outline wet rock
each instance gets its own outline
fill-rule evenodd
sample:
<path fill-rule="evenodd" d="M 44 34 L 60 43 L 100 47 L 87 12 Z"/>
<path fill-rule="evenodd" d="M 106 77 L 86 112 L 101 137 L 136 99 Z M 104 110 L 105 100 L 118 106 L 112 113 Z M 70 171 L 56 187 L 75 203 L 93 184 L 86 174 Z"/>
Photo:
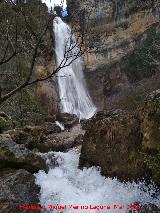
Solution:
<path fill-rule="evenodd" d="M 18 169 L 23 168 L 32 173 L 38 172 L 40 169 L 44 169 L 45 171 L 46 166 L 45 161 L 38 155 L 37 154 L 30 151 L 22 144 L 16 144 L 11 138 L 9 134 L 1 134 L 0 137 L 0 168 L 14 168 Z"/>
<path fill-rule="evenodd" d="M 157 184 L 160 184 L 160 157 L 160 142 L 160 99 L 157 90 L 152 98 L 148 98 L 143 105 L 134 111 L 136 112 L 129 113 L 121 111 L 113 112 L 109 113 L 103 112 L 99 113 L 91 119 L 89 119 L 85 126 L 86 132 L 84 136 L 83 141 L 82 150 L 80 158 L 80 168 L 87 166 L 100 166 L 102 170 L 102 174 L 106 176 L 114 177 L 116 176 L 120 179 L 124 180 L 133 179 L 138 179 L 144 177 L 148 179 L 152 178 Z"/>
<path fill-rule="evenodd" d="M 14 142 L 18 143 L 19 144 L 24 144 L 26 148 L 27 147 L 28 148 L 30 143 L 34 143 L 34 140 L 32 140 L 31 136 L 28 132 L 27 134 L 23 129 L 12 129 L 14 130 L 10 130 L 6 132 L 5 133 L 5 134 L 9 134 Z"/>
<path fill-rule="evenodd" d="M 79 120 L 77 116 L 72 114 L 65 113 L 61 113 L 57 115 L 56 119 L 63 124 L 66 129 L 70 129 L 71 128 L 75 125 L 79 123 Z"/>
<path fill-rule="evenodd" d="M 61 131 L 60 127 L 55 124 L 56 123 L 45 122 L 43 126 L 27 126 L 22 129 L 18 129 L 7 131 L 6 133 L 10 135 L 13 141 L 14 141 L 18 144 L 23 144 L 27 149 L 32 150 L 36 149 L 41 152 L 56 151 L 63 151 L 78 145 L 82 143 L 82 137 L 85 131 L 81 129 L 81 125 L 77 125 L 70 129 L 70 131 Z"/>
<path fill-rule="evenodd" d="M 19 144 L 24 144 L 26 148 L 31 149 L 31 150 L 35 148 L 36 148 L 38 143 L 43 143 L 43 142 L 45 139 L 46 135 L 57 133 L 60 133 L 61 131 L 60 127 L 58 126 L 54 123 L 49 122 L 45 122 L 44 121 L 43 126 L 25 126 L 24 128 L 11 130 L 7 131 L 6 133 L 10 135 L 13 140 L 14 141 Z"/>
<path fill-rule="evenodd" d="M 44 143 L 38 143 L 37 146 L 38 150 L 40 150 L 40 152 L 57 151 L 65 151 L 69 149 L 77 146 L 81 144 L 82 144 L 84 132 L 84 130 L 82 130 L 80 125 L 77 125 L 69 131 L 70 132 L 66 131 L 60 133 L 52 134 L 48 135 L 43 142 Z"/>
<path fill-rule="evenodd" d="M 60 127 L 55 124 L 57 123 L 48 122 L 44 122 L 42 126 L 27 126 L 23 128 L 23 131 L 26 133 L 30 134 L 31 136 L 35 136 L 37 137 L 39 135 L 46 135 L 56 133 L 62 132 L 61 131 Z"/>
<path fill-rule="evenodd" d="M 6 170 L 1 170 L 0 181 L 0 213 L 17 213 L 22 211 L 19 209 L 20 205 L 38 205 L 39 203 L 38 194 L 39 196 L 40 189 L 35 183 L 35 177 L 30 173 L 23 169 L 19 170 L 18 170 L 4 169 Z M 26 211 L 29 212 L 33 212 L 31 211 Z M 37 213 L 40 211 L 36 211 Z"/>
<path fill-rule="evenodd" d="M 45 117 L 45 122 L 50 122 L 54 123 L 56 120 L 56 116 L 47 115 L 49 116 Z"/>
<path fill-rule="evenodd" d="M 50 122 L 46 122 L 43 124 L 43 128 L 45 129 L 45 134 L 47 135 L 56 133 L 60 133 L 61 132 L 61 128 L 55 123 Z"/>

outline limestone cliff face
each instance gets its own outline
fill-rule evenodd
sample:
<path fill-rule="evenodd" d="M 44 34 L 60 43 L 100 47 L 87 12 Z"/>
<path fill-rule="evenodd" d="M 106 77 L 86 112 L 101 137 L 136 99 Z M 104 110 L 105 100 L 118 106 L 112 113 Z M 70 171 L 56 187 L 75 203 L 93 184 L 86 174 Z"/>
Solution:
<path fill-rule="evenodd" d="M 79 0 L 77 4 L 72 1 L 71 0 L 69 5 L 74 14 L 78 14 L 78 20 L 79 18 L 81 28 L 85 27 L 89 28 L 90 34 L 88 35 L 84 35 L 85 44 L 88 48 L 89 51 L 84 55 L 85 72 L 91 94 L 97 106 L 101 109 L 108 108 L 108 101 L 113 103 L 115 95 L 120 93 L 130 87 L 132 83 L 136 82 L 144 78 L 152 76 L 157 70 L 157 66 L 149 64 L 147 70 L 144 59 L 149 60 L 145 54 L 147 55 L 146 47 L 152 46 L 153 33 L 155 36 L 159 34 L 159 8 L 158 1 L 151 1 L 123 0 L 98 0 L 100 1 L 90 0 L 83 1 Z M 82 22 L 83 18 L 85 18 L 85 23 Z M 140 52 L 143 48 L 145 52 Z M 81 29 L 82 33 L 83 29 Z"/>

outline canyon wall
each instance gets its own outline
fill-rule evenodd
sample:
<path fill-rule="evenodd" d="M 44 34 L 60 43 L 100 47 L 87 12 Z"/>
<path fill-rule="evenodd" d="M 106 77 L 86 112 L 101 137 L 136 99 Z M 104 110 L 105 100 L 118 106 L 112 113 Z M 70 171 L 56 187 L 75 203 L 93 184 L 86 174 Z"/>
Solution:
<path fill-rule="evenodd" d="M 127 91 L 138 85 L 136 84 L 145 78 L 144 87 L 148 84 L 146 79 L 147 79 L 159 72 L 159 64 L 155 62 L 155 57 L 160 53 L 156 50 L 154 41 L 157 39 L 160 32 L 159 23 L 160 14 L 158 1 L 154 1 L 122 0 L 90 0 L 82 1 L 80 0 L 75 2 L 71 0 L 68 2 L 70 13 L 77 17 L 76 21 L 78 20 L 80 24 L 80 30 L 84 37 L 84 43 L 87 48 L 85 55 L 83 55 L 85 73 L 91 94 L 95 103 L 99 109 L 110 109 L 119 106 L 119 101 L 127 96 Z M 75 19 L 73 16 L 71 20 L 73 27 Z M 154 81 L 150 87 L 155 87 Z"/>

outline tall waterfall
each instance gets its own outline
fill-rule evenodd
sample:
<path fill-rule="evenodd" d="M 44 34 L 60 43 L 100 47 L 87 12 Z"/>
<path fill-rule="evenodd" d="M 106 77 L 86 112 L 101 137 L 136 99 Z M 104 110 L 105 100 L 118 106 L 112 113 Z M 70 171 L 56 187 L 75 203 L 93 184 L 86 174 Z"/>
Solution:
<path fill-rule="evenodd" d="M 63 60 L 64 58 L 65 52 L 68 52 L 69 59 L 67 60 L 66 65 L 72 62 L 69 66 L 66 66 L 63 68 L 58 72 L 58 82 L 60 102 L 60 108 L 61 112 L 64 112 L 72 114 L 76 114 L 80 119 L 85 118 L 87 119 L 93 116 L 96 110 L 96 108 L 94 105 L 87 89 L 83 73 L 82 66 L 82 60 L 79 56 L 76 60 L 72 60 L 74 59 L 74 55 L 78 53 L 79 49 L 76 45 L 75 47 L 76 41 L 75 37 L 73 34 L 70 27 L 65 23 L 64 23 L 60 17 L 56 17 L 54 20 L 55 44 L 55 49 L 57 61 L 57 66 L 59 66 Z"/>

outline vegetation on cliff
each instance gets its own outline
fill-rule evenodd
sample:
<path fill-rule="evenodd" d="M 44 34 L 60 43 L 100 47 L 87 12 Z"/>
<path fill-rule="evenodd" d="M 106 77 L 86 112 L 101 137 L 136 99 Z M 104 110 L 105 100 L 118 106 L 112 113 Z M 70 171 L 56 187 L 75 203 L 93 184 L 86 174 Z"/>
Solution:
<path fill-rule="evenodd" d="M 127 113 L 124 111 L 107 112 L 99 113 L 85 124 L 86 134 L 85 132 L 80 159 L 80 167 L 97 165 L 101 167 L 102 174 L 106 176 L 117 177 L 123 180 L 145 178 L 154 180 L 158 184 L 160 184 L 160 157 L 159 159 L 160 152 L 160 148 L 159 144 L 160 140 L 160 93 L 159 89 L 151 94 L 141 106 L 134 111 L 136 112 Z"/>

